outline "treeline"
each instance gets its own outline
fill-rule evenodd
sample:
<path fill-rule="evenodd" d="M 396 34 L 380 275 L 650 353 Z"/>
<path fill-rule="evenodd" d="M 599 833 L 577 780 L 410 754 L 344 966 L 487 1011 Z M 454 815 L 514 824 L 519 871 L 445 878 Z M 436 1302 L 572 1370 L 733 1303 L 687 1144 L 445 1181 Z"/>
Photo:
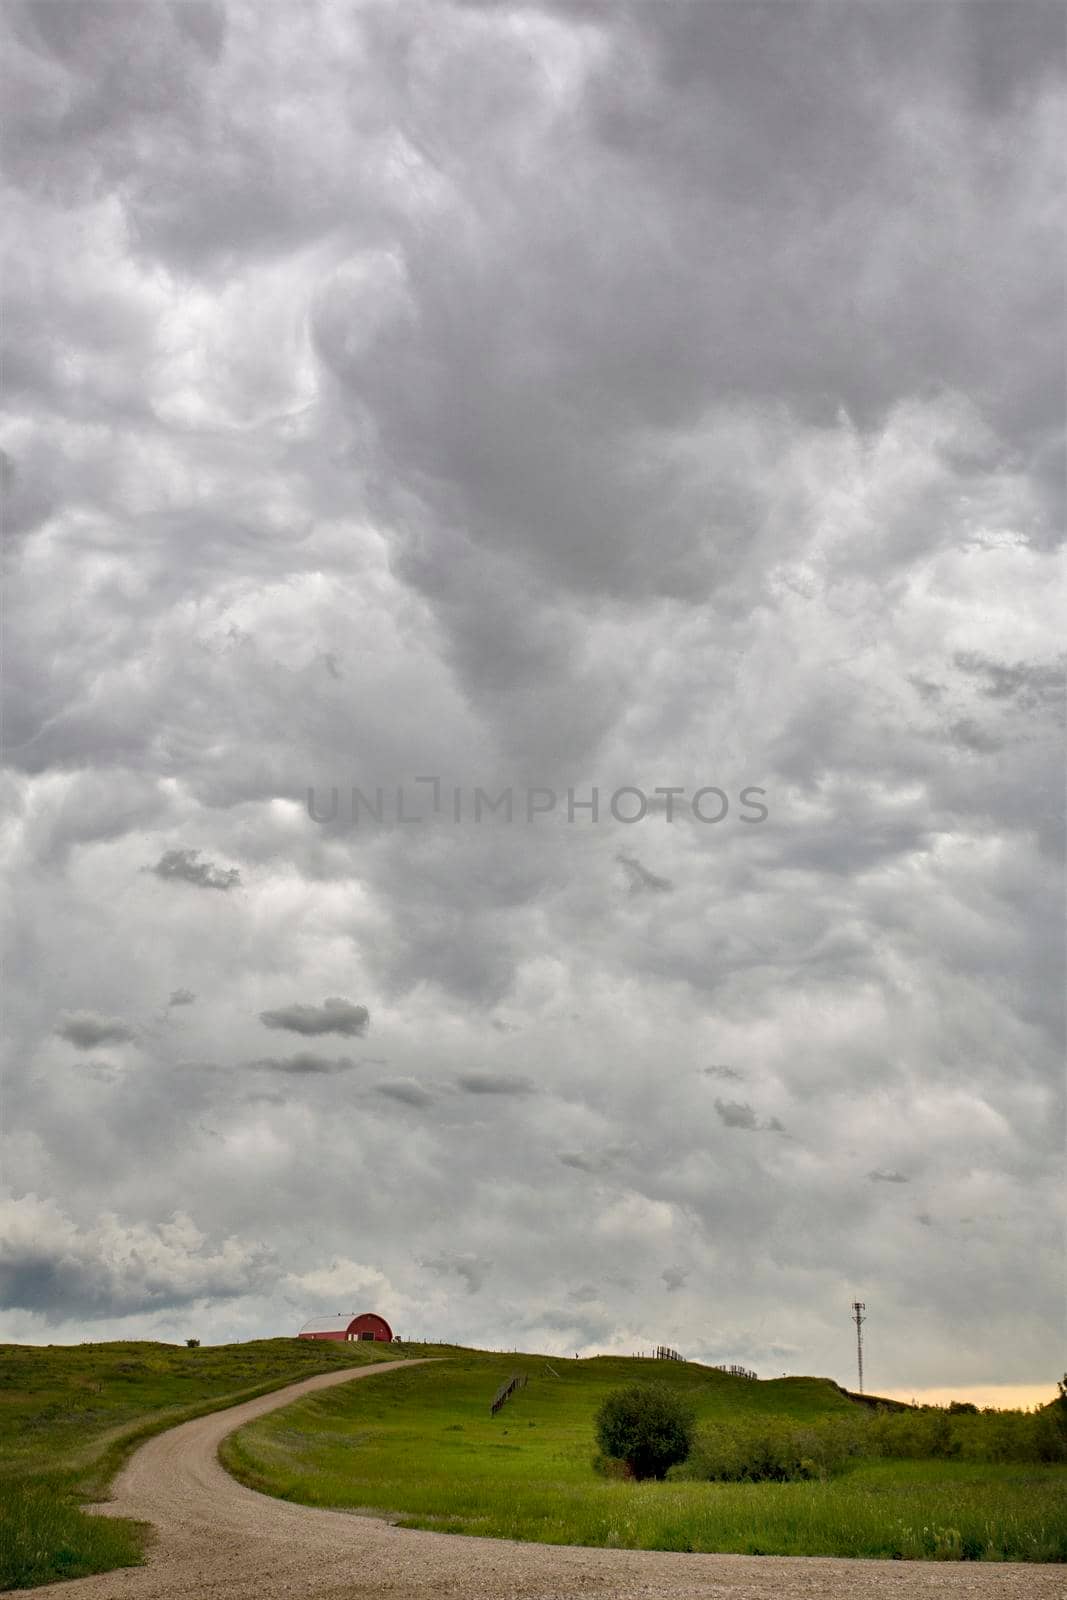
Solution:
<path fill-rule="evenodd" d="M 728 1481 L 786 1481 L 836 1476 L 862 1460 L 882 1458 L 952 1460 L 995 1463 L 1067 1463 L 1067 1391 L 1061 1383 L 1058 1400 L 1033 1412 L 926 1406 L 901 1412 L 884 1410 L 830 1417 L 798 1425 L 785 1418 L 706 1425 L 698 1430 L 687 1461 L 671 1476 Z"/>

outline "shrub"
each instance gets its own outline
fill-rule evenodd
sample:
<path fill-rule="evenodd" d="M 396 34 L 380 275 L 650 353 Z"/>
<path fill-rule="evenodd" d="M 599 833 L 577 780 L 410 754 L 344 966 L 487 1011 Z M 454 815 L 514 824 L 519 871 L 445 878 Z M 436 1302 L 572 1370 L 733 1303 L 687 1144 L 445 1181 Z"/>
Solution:
<path fill-rule="evenodd" d="M 879 1410 L 869 1419 L 865 1454 L 897 1459 L 954 1459 L 995 1464 L 1067 1461 L 1067 1399 L 1061 1386 L 1060 1397 L 1035 1411 L 984 1409 L 958 1402 L 948 1407 L 925 1406 L 898 1413 Z"/>
<path fill-rule="evenodd" d="M 827 1478 L 846 1469 L 856 1457 L 866 1453 L 867 1418 L 826 1418 L 799 1425 L 787 1419 L 774 1417 L 755 1421 L 741 1421 L 707 1426 L 699 1432 L 683 1476 L 734 1482 L 789 1481 Z"/>
<path fill-rule="evenodd" d="M 597 1440 L 604 1455 L 625 1464 L 635 1479 L 663 1479 L 670 1467 L 685 1460 L 691 1449 L 695 1418 L 693 1409 L 683 1396 L 667 1386 L 656 1383 L 641 1383 L 614 1391 L 606 1397 L 597 1414 L 596 1423 Z"/>

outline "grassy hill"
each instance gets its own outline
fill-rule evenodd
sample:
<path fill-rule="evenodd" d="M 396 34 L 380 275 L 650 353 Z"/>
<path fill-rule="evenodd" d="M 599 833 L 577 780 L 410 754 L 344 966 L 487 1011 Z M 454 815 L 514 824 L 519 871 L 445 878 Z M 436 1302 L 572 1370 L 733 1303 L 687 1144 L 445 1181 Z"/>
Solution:
<path fill-rule="evenodd" d="M 797 1377 L 757 1383 L 691 1363 L 603 1357 L 580 1361 L 519 1354 L 494 1354 L 452 1347 L 419 1347 L 419 1353 L 441 1352 L 448 1360 L 386 1375 L 369 1387 L 354 1386 L 312 1397 L 245 1428 L 224 1445 L 224 1462 L 241 1480 L 279 1496 L 321 1506 L 358 1506 L 404 1513 L 404 1523 L 513 1537 L 596 1543 L 584 1510 L 589 1497 L 613 1496 L 620 1486 L 606 1483 L 592 1471 L 595 1411 L 609 1391 L 637 1380 L 657 1380 L 686 1393 L 702 1422 L 748 1416 L 802 1421 L 852 1411 L 851 1403 L 830 1380 Z M 489 1405 L 499 1386 L 514 1374 L 525 1374 L 528 1383 L 494 1417 Z M 582 1538 L 575 1536 L 579 1503 Z"/>
<path fill-rule="evenodd" d="M 146 1342 L 123 1342 L 43 1347 L 0 1344 L 0 1588 L 23 1587 L 140 1562 L 148 1531 L 129 1521 L 85 1516 L 78 1504 L 106 1498 L 108 1483 L 133 1448 L 153 1432 L 330 1369 L 395 1358 L 390 1346 L 329 1344 L 289 1338 L 196 1349 Z"/>
<path fill-rule="evenodd" d="M 872 1427 L 871 1413 L 829 1380 L 797 1377 L 756 1383 L 695 1364 L 610 1358 L 580 1361 L 456 1350 L 444 1362 L 385 1375 L 374 1383 L 329 1391 L 259 1420 L 225 1441 L 222 1459 L 239 1479 L 266 1492 L 307 1504 L 379 1510 L 410 1527 L 505 1538 L 635 1548 L 905 1558 L 1067 1560 L 1067 1468 L 1037 1464 L 1000 1465 L 968 1460 L 856 1460 L 842 1477 L 796 1482 L 710 1482 L 684 1467 L 674 1469 L 667 1483 L 635 1483 L 594 1471 L 594 1413 L 610 1389 L 651 1378 L 686 1392 L 701 1428 L 812 1431 L 833 1419 Z M 498 1385 L 516 1372 L 528 1379 L 495 1417 L 488 1408 Z"/>

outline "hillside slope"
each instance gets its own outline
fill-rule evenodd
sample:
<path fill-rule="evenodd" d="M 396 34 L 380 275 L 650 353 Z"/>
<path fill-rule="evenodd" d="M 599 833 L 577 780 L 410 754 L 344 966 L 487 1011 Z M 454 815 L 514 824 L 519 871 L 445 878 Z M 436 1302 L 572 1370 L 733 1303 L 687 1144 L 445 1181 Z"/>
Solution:
<path fill-rule="evenodd" d="M 139 1442 L 166 1427 L 319 1373 L 383 1360 L 396 1353 L 388 1346 L 330 1344 L 286 1338 L 195 1349 L 146 1341 L 54 1346 L 0 1345 L 0 1589 L 83 1575 L 140 1561 L 146 1532 L 129 1521 L 86 1517 L 78 1505 L 104 1499 L 113 1476 Z"/>
<path fill-rule="evenodd" d="M 711 1482 L 680 1468 L 665 1482 L 632 1482 L 595 1468 L 595 1413 L 606 1393 L 627 1383 L 653 1379 L 685 1393 L 702 1428 L 788 1426 L 811 1432 L 837 1419 L 864 1428 L 870 1415 L 830 1380 L 806 1377 L 751 1381 L 692 1363 L 604 1357 L 584 1361 L 450 1349 L 446 1361 L 384 1374 L 373 1383 L 330 1391 L 265 1417 L 225 1441 L 223 1462 L 244 1484 L 305 1505 L 381 1511 L 408 1527 L 546 1543 L 706 1552 L 1047 1561 L 1067 1556 L 1066 1468 L 994 1466 L 948 1461 L 862 1460 L 840 1477 L 791 1482 Z M 527 1379 L 495 1416 L 489 1408 L 496 1391 L 515 1373 Z"/>

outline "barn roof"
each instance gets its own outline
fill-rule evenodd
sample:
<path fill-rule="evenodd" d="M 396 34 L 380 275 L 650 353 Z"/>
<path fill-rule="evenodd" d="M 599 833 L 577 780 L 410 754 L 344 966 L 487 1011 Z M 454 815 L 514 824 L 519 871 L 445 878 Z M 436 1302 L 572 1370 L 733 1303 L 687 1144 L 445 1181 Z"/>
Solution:
<path fill-rule="evenodd" d="M 357 1314 L 350 1312 L 345 1314 L 330 1315 L 314 1317 L 307 1321 L 300 1330 L 301 1334 L 316 1332 L 345 1332 Z"/>

